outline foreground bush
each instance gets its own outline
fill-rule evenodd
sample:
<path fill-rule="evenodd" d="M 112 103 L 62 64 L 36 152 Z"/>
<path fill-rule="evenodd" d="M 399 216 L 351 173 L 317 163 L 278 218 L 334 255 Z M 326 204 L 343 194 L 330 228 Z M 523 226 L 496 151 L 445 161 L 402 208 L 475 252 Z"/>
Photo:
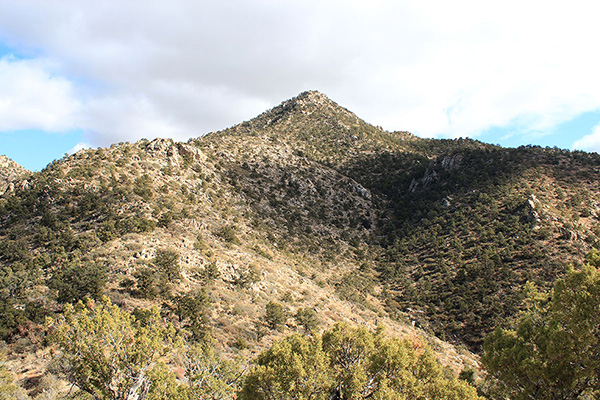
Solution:
<path fill-rule="evenodd" d="M 48 321 L 53 333 L 51 339 L 60 350 L 55 356 L 55 363 L 61 367 L 65 377 L 93 399 L 120 400 L 151 400 L 234 399 L 245 400 L 310 399 L 314 400 L 387 399 L 438 399 L 461 400 L 478 399 L 475 389 L 447 373 L 435 358 L 431 350 L 420 342 L 387 337 L 379 330 L 374 333 L 364 328 L 338 324 L 322 334 L 304 335 L 296 334 L 277 342 L 268 350 L 259 355 L 252 370 L 244 376 L 246 368 L 235 360 L 225 360 L 215 351 L 210 338 L 205 334 L 200 342 L 184 330 L 178 333 L 163 321 L 157 308 L 127 313 L 105 298 L 99 302 L 91 301 L 65 306 L 64 314 L 55 321 Z M 174 375 L 175 366 L 179 373 Z"/>
<path fill-rule="evenodd" d="M 80 302 L 75 306 L 69 304 L 65 306 L 64 314 L 54 321 L 47 321 L 53 332 L 50 340 L 57 345 L 60 351 L 55 354 L 55 362 L 67 380 L 94 399 L 111 400 L 187 400 L 206 399 L 217 400 L 234 398 L 243 370 L 234 360 L 224 360 L 214 348 L 208 334 L 202 336 L 203 341 L 196 341 L 194 332 L 181 331 L 177 333 L 171 324 L 166 324 L 161 317 L 157 307 L 147 310 L 136 309 L 132 314 L 120 308 L 105 298 L 98 302 L 90 300 L 86 303 Z M 181 375 L 177 378 L 173 371 L 177 366 Z M 199 299 L 197 295 L 190 295 L 189 299 Z"/>
<path fill-rule="evenodd" d="M 538 293 L 534 291 L 529 300 L 529 309 L 521 314 L 516 326 L 511 329 L 496 329 L 486 340 L 482 360 L 491 376 L 498 380 L 501 392 L 513 399 L 597 399 L 600 395 L 600 269 L 600 253 L 593 251 L 588 258 L 589 263 L 579 271 L 570 270 L 564 278 L 557 281 L 550 293 Z"/>
<path fill-rule="evenodd" d="M 57 321 L 48 321 L 54 329 L 52 338 L 62 351 L 59 360 L 69 380 L 83 391 L 89 393 L 94 399 L 139 399 L 144 398 L 153 382 L 150 378 L 153 369 L 161 357 L 168 353 L 174 333 L 172 328 L 163 324 L 157 308 L 151 309 L 143 323 L 105 298 L 102 302 L 88 301 L 85 305 L 81 302 L 74 307 L 67 303 L 63 316 Z"/>
<path fill-rule="evenodd" d="M 409 340 L 387 337 L 381 332 L 373 333 L 363 328 L 349 326 L 345 324 L 337 324 L 322 335 L 304 336 L 297 334 L 277 342 L 257 358 L 255 366 L 247 376 L 238 397 L 239 400 L 327 399 L 454 399 L 458 400 L 479 399 L 474 388 L 464 382 L 448 376 L 429 349 Z"/>

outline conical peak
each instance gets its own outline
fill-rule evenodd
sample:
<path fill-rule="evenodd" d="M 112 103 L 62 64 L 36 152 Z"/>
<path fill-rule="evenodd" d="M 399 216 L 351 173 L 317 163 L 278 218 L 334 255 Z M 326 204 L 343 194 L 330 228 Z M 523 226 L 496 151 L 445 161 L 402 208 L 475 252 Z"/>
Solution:
<path fill-rule="evenodd" d="M 324 94 L 316 90 L 308 90 L 310 91 L 305 91 L 301 93 L 292 100 L 296 100 L 305 101 L 319 102 L 330 101 L 330 99 Z"/>
<path fill-rule="evenodd" d="M 321 92 L 314 90 L 305 91 L 294 97 L 282 103 L 271 111 L 276 113 L 285 112 L 291 112 L 295 110 L 300 111 L 304 114 L 310 114 L 316 111 L 328 113 L 341 113 L 356 118 L 355 115 L 346 109 L 340 106 L 326 95 Z"/>
<path fill-rule="evenodd" d="M 315 126 L 325 124 L 323 123 L 338 125 L 346 128 L 363 123 L 357 116 L 348 110 L 342 107 L 322 93 L 315 90 L 310 90 L 301 93 L 294 97 L 284 101 L 277 106 L 263 113 L 249 121 L 240 124 L 233 127 L 233 131 L 237 134 L 243 134 L 254 133 L 262 129 L 268 128 L 271 129 L 282 124 L 287 125 L 286 130 L 292 125 L 301 130 L 306 132 L 307 126 Z"/>
<path fill-rule="evenodd" d="M 292 99 L 288 100 L 288 102 L 294 105 L 301 106 L 307 106 L 324 107 L 324 106 L 333 107 L 331 106 L 339 107 L 335 102 L 330 99 L 324 94 L 318 91 L 314 90 L 309 90 L 301 93 Z M 286 102 L 282 103 L 285 104 Z"/>

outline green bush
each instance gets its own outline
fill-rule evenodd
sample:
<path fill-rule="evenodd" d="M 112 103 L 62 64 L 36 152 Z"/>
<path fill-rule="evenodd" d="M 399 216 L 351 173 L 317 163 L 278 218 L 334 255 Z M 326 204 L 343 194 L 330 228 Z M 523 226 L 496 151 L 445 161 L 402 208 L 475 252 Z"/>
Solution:
<path fill-rule="evenodd" d="M 211 262 L 206 265 L 202 271 L 201 276 L 202 281 L 204 284 L 208 284 L 212 283 L 217 279 L 220 277 L 220 272 L 216 264 L 217 263 Z"/>
<path fill-rule="evenodd" d="M 564 278 L 557 280 L 550 293 L 540 293 L 530 287 L 529 308 L 521 314 L 515 326 L 510 329 L 497 328 L 485 341 L 483 363 L 490 375 L 498 380 L 506 395 L 512 399 L 577 399 L 598 398 L 600 394 L 600 339 L 599 331 L 600 323 L 600 273 L 596 251 L 589 256 L 590 264 L 584 266 L 580 271 L 570 270 Z"/>
<path fill-rule="evenodd" d="M 134 181 L 134 185 L 133 192 L 147 201 L 153 196 L 152 180 L 149 176 L 145 174 Z"/>
<path fill-rule="evenodd" d="M 151 263 L 164 278 L 169 283 L 173 283 L 178 282 L 181 278 L 181 268 L 179 264 L 179 254 L 176 250 L 170 249 L 159 249 L 155 257 Z"/>
<path fill-rule="evenodd" d="M 235 244 L 239 244 L 240 242 L 236 234 L 236 228 L 233 226 L 224 226 L 215 232 L 216 235 L 223 240 L 228 243 Z"/>
<path fill-rule="evenodd" d="M 234 279 L 234 284 L 243 288 L 245 288 L 259 281 L 260 279 L 260 274 L 257 269 L 254 265 L 249 265 L 247 269 L 238 272 L 238 276 Z"/>
<path fill-rule="evenodd" d="M 55 321 L 48 321 L 53 333 L 50 339 L 62 351 L 55 355 L 71 383 L 94 398 L 101 399 L 114 399 L 141 398 L 155 385 L 159 388 L 170 382 L 175 383 L 174 378 L 162 382 L 157 378 L 166 376 L 151 372 L 160 365 L 159 361 L 172 350 L 173 328 L 162 323 L 157 307 L 146 313 L 145 321 L 140 321 L 105 298 L 100 302 L 80 302 L 75 306 L 67 305 L 63 314 Z"/>
<path fill-rule="evenodd" d="M 281 329 L 287 321 L 289 310 L 285 307 L 278 303 L 271 301 L 266 306 L 264 318 L 265 323 L 272 329 Z"/>
<path fill-rule="evenodd" d="M 189 329 L 194 340 L 204 340 L 210 331 L 208 323 L 208 308 L 210 305 L 210 301 L 204 290 L 199 290 L 175 296 L 172 301 L 172 309 L 179 320 L 180 325 Z"/>
<path fill-rule="evenodd" d="M 56 301 L 63 303 L 73 303 L 88 297 L 96 299 L 100 298 L 107 280 L 107 273 L 106 268 L 102 265 L 95 263 L 83 261 L 74 261 L 65 265 L 56 271 L 48 281 L 48 287 L 56 292 Z"/>
<path fill-rule="evenodd" d="M 331 399 L 416 399 L 481 400 L 475 389 L 466 382 L 448 376 L 431 351 L 418 342 L 386 337 L 382 332 L 372 333 L 364 328 L 353 327 L 343 324 L 337 324 L 322 335 L 306 336 L 296 334 L 274 343 L 272 347 L 258 356 L 256 364 L 246 377 L 238 397 L 239 400 L 296 399 L 326 400 Z"/>
<path fill-rule="evenodd" d="M 136 287 L 135 294 L 140 297 L 144 298 L 153 299 L 157 297 L 164 292 L 161 286 L 162 281 L 160 276 L 156 270 L 146 267 L 137 270 L 133 275 L 136 281 Z M 168 287 L 164 288 L 168 290 Z"/>
<path fill-rule="evenodd" d="M 3 399 L 24 400 L 28 400 L 31 398 L 27 395 L 27 391 L 16 383 L 16 380 L 11 371 L 4 365 L 4 361 L 0 361 L 0 398 Z"/>
<path fill-rule="evenodd" d="M 134 274 L 137 288 L 135 292 L 138 296 L 151 299 L 155 298 L 159 296 L 166 297 L 170 297 L 173 285 L 179 282 L 181 278 L 181 268 L 179 264 L 179 255 L 176 250 L 168 249 L 159 249 L 154 259 L 150 260 L 150 265 L 139 269 Z"/>
<path fill-rule="evenodd" d="M 296 311 L 295 318 L 298 324 L 303 327 L 306 333 L 314 331 L 319 325 L 319 320 L 317 314 L 313 308 L 301 308 Z"/>

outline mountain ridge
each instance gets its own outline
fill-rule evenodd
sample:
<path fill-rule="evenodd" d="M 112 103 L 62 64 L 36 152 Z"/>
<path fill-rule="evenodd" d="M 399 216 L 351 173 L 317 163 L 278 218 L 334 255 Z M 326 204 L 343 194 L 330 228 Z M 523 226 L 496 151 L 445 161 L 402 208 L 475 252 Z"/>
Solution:
<path fill-rule="evenodd" d="M 426 250 L 426 238 L 415 229 L 431 230 L 430 218 L 424 218 L 426 214 L 443 215 L 445 227 L 453 218 L 458 204 L 467 204 L 480 222 L 461 222 L 461 238 L 456 242 L 448 232 L 443 234 L 451 248 L 457 243 L 458 269 L 465 262 L 477 271 L 484 270 L 489 256 L 470 254 L 463 260 L 464 239 L 472 247 L 473 230 L 479 231 L 483 222 L 494 227 L 492 231 L 497 237 L 490 236 L 488 252 L 494 253 L 500 264 L 508 264 L 515 271 L 508 286 L 499 291 L 493 285 L 482 293 L 478 287 L 467 289 L 484 302 L 495 299 L 483 308 L 495 309 L 485 320 L 485 329 L 473 314 L 473 322 L 467 322 L 467 329 L 480 332 L 467 341 L 473 346 L 480 346 L 482 333 L 499 323 L 493 315 L 498 312 L 506 317 L 517 311 L 521 296 L 519 288 L 529 279 L 545 287 L 561 274 L 559 265 L 582 262 L 582 257 L 598 239 L 596 203 L 598 188 L 589 177 L 596 176 L 600 157 L 591 153 L 525 146 L 515 149 L 504 148 L 469 139 L 424 139 L 382 131 L 351 115 L 358 127 L 343 123 L 348 116 L 348 111 L 320 94 L 316 98 L 326 102 L 325 113 L 320 108 L 310 113 L 298 105 L 295 97 L 274 110 L 284 110 L 286 121 L 276 129 L 264 124 L 249 132 L 292 147 L 297 153 L 323 165 L 333 168 L 356 182 L 370 194 L 378 211 L 377 235 L 384 241 L 372 239 L 390 249 L 399 238 L 416 235 L 417 247 L 408 249 L 402 244 L 401 250 L 422 255 L 410 262 L 427 266 L 432 259 L 443 264 L 439 256 L 433 257 L 430 250 Z M 429 273 L 416 275 L 410 273 L 410 287 L 437 287 Z M 552 211 L 552 215 L 540 219 L 534 215 L 547 213 L 529 209 L 530 196 L 537 193 L 542 200 L 537 206 Z M 445 274 L 443 286 L 465 285 L 452 268 Z M 546 254 L 542 263 L 553 267 L 546 270 L 536 267 L 531 270 L 538 252 Z M 389 277 L 387 264 L 398 264 L 388 259 L 377 265 L 376 270 Z M 218 138 L 239 134 L 242 124 L 219 133 Z M 587 199 L 576 214 L 568 209 L 582 199 Z M 506 235 L 513 238 L 507 254 L 498 251 L 506 246 Z M 428 327 L 429 321 L 415 314 L 410 316 Z M 301 106 L 311 109 L 315 102 L 301 100 Z M 427 314 L 438 312 L 429 305 L 422 304 Z M 488 192 L 497 198 L 471 195 L 480 192 Z M 573 238 L 566 246 L 561 243 L 563 237 Z M 552 251 L 544 251 L 542 242 L 551 245 Z M 452 328 L 451 336 L 466 338 Z M 392 310 L 398 304 L 394 298 L 389 298 Z M 579 177 L 583 178 L 580 187 L 572 186 Z M 400 309 L 414 308 L 411 300 Z M 562 204 L 562 198 L 570 198 L 568 207 Z M 466 329 L 463 321 L 458 324 L 458 330 Z M 445 301 L 456 304 L 444 294 Z M 433 326 L 438 335 L 444 332 Z M 311 97 L 309 93 L 297 97 Z M 508 307 L 500 305 L 506 300 Z"/>
<path fill-rule="evenodd" d="M 576 266 L 600 237 L 599 155 L 533 147 L 507 149 L 468 139 L 448 140 L 422 139 L 404 132 L 387 132 L 366 122 L 317 91 L 308 91 L 234 127 L 181 143 L 168 139 L 143 140 L 79 152 L 56 161 L 0 197 L 0 264 L 2 275 L 0 334 L 12 343 L 31 338 L 44 315 L 60 312 L 63 302 L 106 294 L 126 310 L 161 303 L 168 317 L 174 296 L 204 289 L 212 305 L 206 319 L 223 352 L 251 355 L 269 346 L 277 337 L 300 329 L 300 323 L 290 316 L 281 332 L 267 328 L 263 321 L 265 308 L 271 300 L 283 304 L 292 315 L 302 309 L 315 309 L 321 328 L 342 320 L 375 328 L 378 322 L 388 325 L 394 334 L 426 337 L 442 360 L 457 373 L 464 368 L 477 369 L 476 357 L 431 335 L 480 351 L 482 338 L 494 327 L 507 322 L 522 308 L 523 289 L 528 281 L 548 288 L 569 263 Z M 182 276 L 168 283 L 156 267 L 161 254 L 174 255 Z"/>

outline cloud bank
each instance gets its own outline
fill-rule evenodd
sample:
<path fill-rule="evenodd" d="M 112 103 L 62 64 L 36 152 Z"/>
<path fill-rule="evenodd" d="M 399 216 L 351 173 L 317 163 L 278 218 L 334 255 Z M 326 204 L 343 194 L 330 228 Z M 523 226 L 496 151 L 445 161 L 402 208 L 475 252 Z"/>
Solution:
<path fill-rule="evenodd" d="M 445 1 L 320 1 L 311 0 L 234 2 L 220 1 L 120 1 L 84 2 L 72 0 L 42 1 L 21 0 L 16 2 L 0 2 L 0 39 L 29 57 L 25 59 L 1 59 L 0 68 L 12 77 L 0 79 L 0 86 L 13 82 L 0 104 L 0 125 L 0 130 L 29 126 L 52 131 L 75 127 L 86 131 L 86 141 L 95 146 L 159 136 L 181 139 L 194 137 L 241 122 L 306 89 L 318 89 L 368 121 L 390 130 L 407 130 L 426 137 L 476 136 L 493 127 L 510 127 L 513 131 L 540 135 L 586 111 L 600 109 L 600 55 L 595 49 L 600 26 L 597 22 L 600 6 L 588 1 L 506 1 L 493 3 L 467 0 Z M 587 146 L 591 139 L 577 143 Z"/>
<path fill-rule="evenodd" d="M 2 57 L 0 61 L 0 131 L 10 131 L 28 129 L 33 126 L 48 131 L 61 131 L 73 128 L 78 114 L 80 105 L 76 97 L 72 83 L 65 78 L 52 76 L 48 71 L 48 66 L 44 60 L 18 60 L 13 57 Z"/>

